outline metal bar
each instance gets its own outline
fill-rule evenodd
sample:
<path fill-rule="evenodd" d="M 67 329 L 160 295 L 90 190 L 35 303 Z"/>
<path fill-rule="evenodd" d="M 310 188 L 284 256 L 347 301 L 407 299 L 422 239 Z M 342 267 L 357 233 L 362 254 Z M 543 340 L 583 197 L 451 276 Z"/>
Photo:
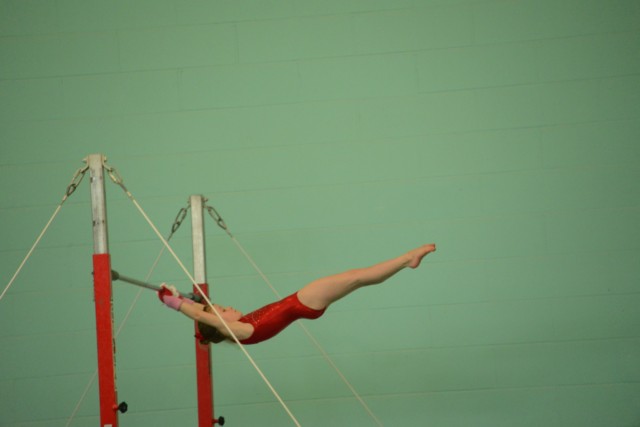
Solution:
<path fill-rule="evenodd" d="M 91 198 L 93 225 L 94 253 L 99 254 L 108 253 L 108 231 L 106 213 L 106 196 L 104 182 L 104 171 L 103 166 L 105 157 L 100 154 L 94 154 L 88 156 L 87 160 L 90 174 Z"/>
<path fill-rule="evenodd" d="M 156 285 L 136 279 L 126 276 L 122 275 L 115 270 L 111 270 L 111 274 L 112 280 L 118 280 L 141 287 L 155 291 L 160 291 L 163 287 Z M 202 297 L 193 293 L 183 293 L 179 292 L 180 296 L 193 300 L 195 302 L 202 303 L 203 299 Z"/>
<path fill-rule="evenodd" d="M 112 280 L 118 280 L 141 287 L 156 291 L 160 291 L 162 288 L 159 286 L 146 282 L 132 278 L 122 275 L 116 271 L 111 270 Z"/>
<path fill-rule="evenodd" d="M 196 362 L 198 413 L 198 427 L 210 427 L 218 421 L 214 419 L 213 392 L 213 383 L 211 361 L 211 349 L 209 344 L 201 344 L 197 338 L 195 344 Z M 198 284 L 204 295 L 209 296 L 206 273 L 205 237 L 203 216 L 204 204 L 204 198 L 200 195 L 193 195 L 190 197 L 192 228 L 192 236 L 194 271 L 194 279 Z M 197 323 L 194 324 L 196 335 L 197 337 L 199 333 Z M 193 290 L 195 294 L 200 293 L 195 285 Z"/>
<path fill-rule="evenodd" d="M 192 195 L 190 198 L 191 211 L 192 231 L 193 260 L 194 264 L 194 278 L 197 283 L 206 283 L 206 265 L 205 242 L 204 224 L 203 215 L 203 196 L 199 195 Z"/>
<path fill-rule="evenodd" d="M 115 351 L 113 331 L 113 316 L 110 256 L 108 252 L 108 244 L 106 210 L 103 166 L 104 156 L 97 154 L 88 156 L 88 162 L 91 180 L 91 199 L 92 205 L 94 246 L 93 265 L 94 295 L 96 315 L 96 329 L 100 410 L 100 427 L 118 427 L 118 411 L 117 394 L 115 380 Z"/>

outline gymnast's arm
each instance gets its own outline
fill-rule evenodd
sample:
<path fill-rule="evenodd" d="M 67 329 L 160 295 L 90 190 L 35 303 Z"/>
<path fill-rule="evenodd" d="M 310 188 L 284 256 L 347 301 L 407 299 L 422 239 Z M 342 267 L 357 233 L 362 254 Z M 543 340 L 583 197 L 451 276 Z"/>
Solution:
<path fill-rule="evenodd" d="M 201 304 L 193 302 L 194 303 L 182 303 L 179 308 L 180 312 L 197 322 L 201 322 L 214 327 L 224 335 L 231 338 L 231 335 L 220 319 L 216 314 L 203 311 L 204 306 Z M 227 325 L 239 340 L 243 340 L 249 338 L 253 333 L 254 327 L 250 324 L 238 321 L 226 321 Z"/>

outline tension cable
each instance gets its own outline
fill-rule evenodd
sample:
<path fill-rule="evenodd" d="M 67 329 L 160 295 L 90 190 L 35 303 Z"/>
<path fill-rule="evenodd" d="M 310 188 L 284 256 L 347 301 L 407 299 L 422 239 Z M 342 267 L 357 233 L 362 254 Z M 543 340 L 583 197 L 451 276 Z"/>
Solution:
<path fill-rule="evenodd" d="M 75 172 L 70 184 L 69 184 L 61 201 L 56 208 L 54 212 L 37 238 L 25 257 L 20 264 L 18 268 L 0 295 L 0 300 L 2 300 L 30 257 L 37 246 L 62 208 L 62 206 L 75 191 L 82 181 L 89 167 L 88 164 Z"/>
<path fill-rule="evenodd" d="M 205 294 L 184 264 L 166 240 L 138 202 L 124 184 L 122 178 L 114 168 L 108 165 L 105 160 L 104 167 L 114 183 L 120 186 L 131 201 L 176 261 L 186 275 L 212 310 L 212 311 L 219 319 L 233 340 L 238 344 L 238 348 L 243 352 L 249 361 L 296 426 L 300 427 L 300 424 L 284 401 L 259 367 L 253 358 L 239 340 Z"/>
<path fill-rule="evenodd" d="M 302 322 L 296 320 L 296 322 L 323 357 L 328 364 L 332 367 L 343 382 L 363 408 L 377 425 L 383 427 L 382 423 L 369 407 L 350 382 L 338 367 L 322 346 Z M 282 297 L 275 287 L 259 267 L 254 260 L 231 232 L 219 213 L 211 206 L 205 206 L 210 215 L 222 230 L 224 230 L 254 269 L 269 287 L 278 299 L 281 299 Z"/>

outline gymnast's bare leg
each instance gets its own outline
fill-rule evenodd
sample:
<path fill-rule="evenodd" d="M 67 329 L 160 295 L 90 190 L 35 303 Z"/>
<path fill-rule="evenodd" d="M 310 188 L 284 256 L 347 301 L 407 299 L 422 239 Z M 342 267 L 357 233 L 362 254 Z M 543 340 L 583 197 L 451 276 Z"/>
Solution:
<path fill-rule="evenodd" d="M 298 292 L 298 297 L 303 304 L 313 309 L 321 310 L 327 307 L 332 303 L 344 297 L 360 287 L 381 283 L 405 268 L 417 268 L 426 255 L 436 250 L 435 244 L 427 244 L 406 253 L 400 256 L 369 267 L 350 270 L 345 272 L 315 280 L 304 287 Z"/>

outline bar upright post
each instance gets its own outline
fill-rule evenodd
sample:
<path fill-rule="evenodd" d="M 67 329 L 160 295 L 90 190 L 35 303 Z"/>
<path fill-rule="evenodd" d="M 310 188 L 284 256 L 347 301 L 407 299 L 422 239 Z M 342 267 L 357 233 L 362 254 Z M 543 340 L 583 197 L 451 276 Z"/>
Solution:
<path fill-rule="evenodd" d="M 100 154 L 88 155 L 87 160 L 90 172 L 94 246 L 93 263 L 94 294 L 96 315 L 96 326 L 100 411 L 100 427 L 118 427 L 118 407 L 115 379 L 115 350 L 113 334 L 113 318 L 111 272 L 111 264 L 108 245 L 108 239 L 106 211 L 106 198 L 104 182 L 104 156 Z"/>
<path fill-rule="evenodd" d="M 197 379 L 198 421 L 198 427 L 210 427 L 218 421 L 214 419 L 213 406 L 213 386 L 211 360 L 211 352 L 209 344 L 201 344 L 197 338 L 195 344 Z M 205 237 L 203 216 L 204 198 L 200 195 L 192 195 L 190 198 L 190 203 L 192 215 L 192 238 L 193 244 L 194 278 L 198 284 L 204 295 L 208 297 L 209 292 L 207 283 L 206 270 Z M 194 285 L 193 290 L 194 295 L 200 294 L 198 288 Z M 196 322 L 195 327 L 196 336 L 200 336 Z"/>

